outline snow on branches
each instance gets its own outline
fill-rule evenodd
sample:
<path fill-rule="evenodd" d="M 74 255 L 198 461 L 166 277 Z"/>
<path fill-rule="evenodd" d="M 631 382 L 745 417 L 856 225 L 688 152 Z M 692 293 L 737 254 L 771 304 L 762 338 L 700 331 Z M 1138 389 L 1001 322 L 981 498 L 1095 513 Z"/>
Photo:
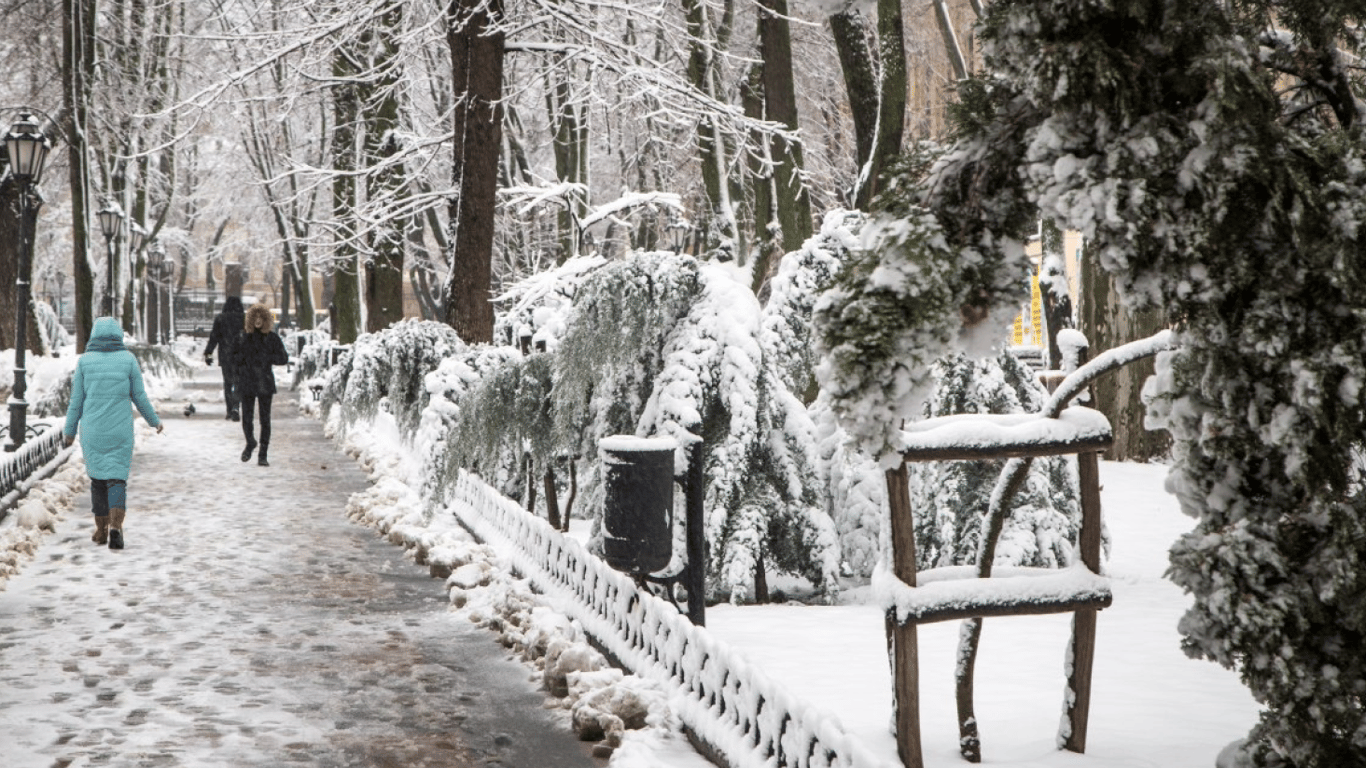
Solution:
<path fill-rule="evenodd" d="M 878 201 L 878 210 L 862 228 L 860 244 L 816 307 L 816 341 L 822 360 L 816 373 L 844 430 L 858 446 L 888 467 L 900 460 L 894 441 L 903 420 L 918 417 L 933 388 L 932 364 L 954 352 L 964 351 L 976 358 L 999 345 L 1027 290 L 1028 261 L 1016 236 L 1031 219 L 1025 204 L 1008 195 L 1019 183 L 991 168 L 989 150 L 1000 137 L 985 135 L 941 155 L 925 148 L 898 176 Z M 983 188 L 983 181 L 1001 177 L 998 187 Z"/>
<path fill-rule="evenodd" d="M 1345 5 L 1255 2 L 1230 6 L 1150 0 L 1120 4 L 1025 1 L 990 5 L 982 29 L 983 55 L 1002 109 L 985 117 L 983 130 L 1023 135 L 1028 152 L 1002 144 L 996 161 L 1028 179 L 1019 196 L 1062 224 L 1082 232 L 1131 307 L 1159 305 L 1176 321 L 1177 350 L 1160 355 L 1157 374 L 1145 388 L 1149 425 L 1172 432 L 1174 465 L 1168 484 L 1198 523 L 1173 546 L 1171 578 L 1195 597 L 1180 625 L 1187 653 L 1235 668 L 1266 709 L 1246 748 L 1259 765 L 1366 765 L 1366 655 L 1360 651 L 1366 630 L 1366 482 L 1359 458 L 1366 433 L 1366 315 L 1366 274 L 1362 269 L 1362 222 L 1366 220 L 1366 151 L 1363 147 L 1361 85 L 1346 65 L 1363 54 L 1356 13 Z"/>
<path fill-rule="evenodd" d="M 813 428 L 802 404 L 783 384 L 775 353 L 761 344 L 761 312 L 754 295 L 721 265 L 700 263 L 688 256 L 654 253 L 607 265 L 583 284 L 555 361 L 555 415 L 560 431 L 576 437 L 580 453 L 595 456 L 597 441 L 610 434 L 670 435 L 683 444 L 702 438 L 708 480 L 706 532 L 710 543 L 709 590 L 738 601 L 753 598 L 756 574 L 768 567 L 804 576 L 828 594 L 836 591 L 837 541 L 817 488 L 810 483 L 814 458 Z M 600 477 L 592 470 L 583 476 L 588 499 L 600 497 Z"/>

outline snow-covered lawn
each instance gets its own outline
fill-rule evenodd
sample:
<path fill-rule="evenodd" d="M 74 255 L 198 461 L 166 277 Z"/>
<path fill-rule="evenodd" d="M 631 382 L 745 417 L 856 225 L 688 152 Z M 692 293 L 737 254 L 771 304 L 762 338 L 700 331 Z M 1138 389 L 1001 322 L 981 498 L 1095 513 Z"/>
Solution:
<path fill-rule="evenodd" d="M 1113 581 L 1114 605 L 1100 613 L 1087 754 L 1078 755 L 1055 748 L 1064 686 L 1063 664 L 1071 615 L 1002 618 L 986 621 L 977 667 L 976 701 L 985 763 L 1023 768 L 1158 768 L 1212 768 L 1221 749 L 1245 735 L 1256 720 L 1258 707 L 1233 673 L 1210 663 L 1190 660 L 1181 653 L 1176 625 L 1189 600 L 1163 576 L 1169 544 L 1192 525 L 1163 488 L 1166 466 L 1102 463 L 1102 504 L 1112 546 L 1106 568 Z M 803 701 L 835 718 L 888 766 L 899 766 L 891 723 L 891 688 L 881 611 L 866 602 L 867 588 L 846 590 L 843 605 L 712 606 L 707 613 L 707 629 Z M 922 737 L 927 767 L 967 765 L 958 755 L 954 702 L 953 660 L 959 622 L 925 625 L 920 631 Z M 379 478 L 390 474 L 411 484 L 411 462 L 397 457 L 397 431 L 382 417 L 367 430 L 354 430 L 347 436 L 352 448 Z M 612 762 L 613 768 L 669 768 L 698 765 L 697 756 L 681 754 L 678 739 L 631 733 Z M 576 520 L 571 535 L 585 539 L 587 522 Z"/>
<path fill-rule="evenodd" d="M 1163 488 L 1165 466 L 1102 463 L 1103 508 L 1112 543 L 1107 569 L 1113 580 L 1114 604 L 1099 615 L 1087 752 L 1083 756 L 1057 750 L 1053 744 L 1062 712 L 1063 662 L 1071 615 L 988 619 L 976 668 L 976 710 L 980 723 L 984 763 L 1018 767 L 1121 768 L 1211 768 L 1220 750 L 1245 734 L 1256 721 L 1258 707 L 1233 673 L 1208 662 L 1191 661 L 1180 650 L 1176 625 L 1189 600 L 1163 576 L 1168 545 L 1192 525 Z M 890 675 L 880 610 L 870 605 L 713 607 L 707 613 L 708 628 L 799 696 L 831 714 L 891 764 L 897 764 L 894 738 L 890 731 Z M 966 766 L 958 754 L 954 702 L 953 660 L 959 622 L 948 622 L 920 627 L 921 717 L 926 766 Z"/>

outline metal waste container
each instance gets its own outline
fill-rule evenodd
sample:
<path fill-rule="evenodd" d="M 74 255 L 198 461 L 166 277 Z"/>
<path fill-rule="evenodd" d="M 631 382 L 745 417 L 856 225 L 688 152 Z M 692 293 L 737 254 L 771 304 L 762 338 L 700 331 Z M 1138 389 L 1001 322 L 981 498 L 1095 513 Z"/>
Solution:
<path fill-rule="evenodd" d="M 603 555 L 608 564 L 617 570 L 640 575 L 658 572 L 668 565 L 672 556 L 675 439 L 669 438 L 645 438 L 617 435 L 601 439 L 599 447 L 604 466 L 605 494 L 603 524 Z"/>

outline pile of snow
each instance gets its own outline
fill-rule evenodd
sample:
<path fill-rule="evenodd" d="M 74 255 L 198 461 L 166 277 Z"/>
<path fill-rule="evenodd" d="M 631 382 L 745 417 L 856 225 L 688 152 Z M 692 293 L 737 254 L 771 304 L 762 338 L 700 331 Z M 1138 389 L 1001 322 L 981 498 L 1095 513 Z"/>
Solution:
<path fill-rule="evenodd" d="M 52 476 L 37 482 L 0 523 L 0 589 L 4 588 L 9 578 L 19 572 L 23 565 L 31 561 L 44 536 L 55 531 L 56 524 L 72 509 L 75 498 L 86 489 L 88 483 L 79 449 L 71 449 L 74 456 L 59 468 Z"/>

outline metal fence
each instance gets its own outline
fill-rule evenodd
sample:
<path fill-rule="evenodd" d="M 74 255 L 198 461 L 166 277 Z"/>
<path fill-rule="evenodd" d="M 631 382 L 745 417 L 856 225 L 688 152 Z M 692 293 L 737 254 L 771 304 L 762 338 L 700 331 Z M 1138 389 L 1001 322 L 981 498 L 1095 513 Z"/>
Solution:
<path fill-rule="evenodd" d="M 0 521 L 4 520 L 10 510 L 31 486 L 31 482 L 51 474 L 71 452 L 63 450 L 61 422 L 38 422 L 30 425 L 29 430 L 31 436 L 13 453 L 0 453 Z M 0 427 L 0 437 L 7 437 L 7 427 Z"/>

